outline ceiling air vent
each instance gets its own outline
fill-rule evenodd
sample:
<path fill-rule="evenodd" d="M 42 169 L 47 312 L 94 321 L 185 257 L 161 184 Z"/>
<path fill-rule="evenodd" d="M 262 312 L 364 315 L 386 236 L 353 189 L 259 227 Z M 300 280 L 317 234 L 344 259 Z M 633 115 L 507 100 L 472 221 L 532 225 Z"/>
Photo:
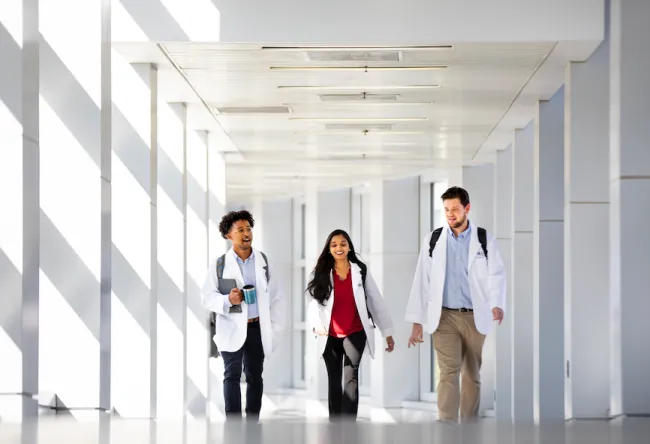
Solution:
<path fill-rule="evenodd" d="M 353 102 L 376 102 L 397 101 L 399 96 L 398 94 L 373 94 L 363 93 L 361 94 L 329 94 L 319 95 L 320 100 L 323 102 Z"/>
<path fill-rule="evenodd" d="M 325 126 L 327 131 L 351 131 L 349 132 L 357 131 L 361 132 L 366 131 L 388 131 L 392 130 L 392 124 L 327 124 Z"/>
<path fill-rule="evenodd" d="M 307 51 L 306 53 L 309 60 L 316 62 L 398 62 L 402 60 L 401 51 L 387 50 L 352 51 L 351 51 L 342 50 L 338 51 Z"/>
<path fill-rule="evenodd" d="M 268 106 L 246 107 L 234 107 L 220 107 L 214 109 L 220 114 L 287 114 L 291 113 L 291 108 L 286 106 Z"/>

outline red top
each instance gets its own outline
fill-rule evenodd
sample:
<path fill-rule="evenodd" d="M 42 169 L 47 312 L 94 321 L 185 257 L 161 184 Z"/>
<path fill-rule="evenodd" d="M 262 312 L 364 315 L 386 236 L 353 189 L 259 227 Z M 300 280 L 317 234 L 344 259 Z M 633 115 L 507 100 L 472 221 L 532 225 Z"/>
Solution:
<path fill-rule="evenodd" d="M 353 333 L 363 330 L 363 326 L 355 302 L 351 276 L 352 272 L 350 270 L 345 280 L 341 280 L 333 270 L 334 292 L 334 297 L 329 334 L 332 336 L 340 338 L 346 337 Z"/>

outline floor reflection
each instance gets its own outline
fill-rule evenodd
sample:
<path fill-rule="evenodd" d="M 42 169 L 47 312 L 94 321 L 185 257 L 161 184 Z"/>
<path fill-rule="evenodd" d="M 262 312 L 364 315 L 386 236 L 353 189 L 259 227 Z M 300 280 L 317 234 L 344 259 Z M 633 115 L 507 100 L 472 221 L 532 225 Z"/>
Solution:
<path fill-rule="evenodd" d="M 646 444 L 650 441 L 650 418 L 628 418 L 609 421 L 592 421 L 546 424 L 541 427 L 505 424 L 488 419 L 473 424 L 459 425 L 435 422 L 384 424 L 365 422 L 308 422 L 301 418 L 273 418 L 253 424 L 246 421 L 210 424 L 199 421 L 187 423 L 160 423 L 144 420 L 124 420 L 102 417 L 94 421 L 83 421 L 60 417 L 41 417 L 37 420 L 18 424 L 0 423 L 0 443 L 5 444 L 122 444 L 213 443 L 282 444 L 341 443 L 404 444 L 408 443 L 519 444 L 527 443 L 544 444 L 603 444 L 607 443 Z"/>

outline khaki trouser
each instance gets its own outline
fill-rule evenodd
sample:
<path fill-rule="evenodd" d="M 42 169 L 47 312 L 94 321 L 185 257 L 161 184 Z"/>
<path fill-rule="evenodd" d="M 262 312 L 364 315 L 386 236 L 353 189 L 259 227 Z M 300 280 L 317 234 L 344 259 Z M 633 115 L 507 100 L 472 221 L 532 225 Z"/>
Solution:
<path fill-rule="evenodd" d="M 480 403 L 480 379 L 481 357 L 485 336 L 476 329 L 473 313 L 448 310 L 443 308 L 441 315 L 439 326 L 433 334 L 433 340 L 440 371 L 440 378 L 437 388 L 437 401 L 440 420 L 458 421 L 459 406 L 461 419 L 467 419 L 477 417 Z M 459 388 L 459 375 L 462 375 L 462 383 Z"/>

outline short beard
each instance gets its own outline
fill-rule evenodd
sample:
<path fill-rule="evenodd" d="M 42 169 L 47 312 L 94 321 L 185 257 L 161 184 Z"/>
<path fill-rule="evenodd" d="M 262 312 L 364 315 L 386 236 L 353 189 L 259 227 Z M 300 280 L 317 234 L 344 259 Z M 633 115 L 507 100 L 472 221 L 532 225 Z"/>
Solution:
<path fill-rule="evenodd" d="M 466 221 L 466 218 L 461 219 L 463 220 L 458 220 L 454 226 L 452 226 L 452 228 L 457 229 L 461 227 Z"/>

